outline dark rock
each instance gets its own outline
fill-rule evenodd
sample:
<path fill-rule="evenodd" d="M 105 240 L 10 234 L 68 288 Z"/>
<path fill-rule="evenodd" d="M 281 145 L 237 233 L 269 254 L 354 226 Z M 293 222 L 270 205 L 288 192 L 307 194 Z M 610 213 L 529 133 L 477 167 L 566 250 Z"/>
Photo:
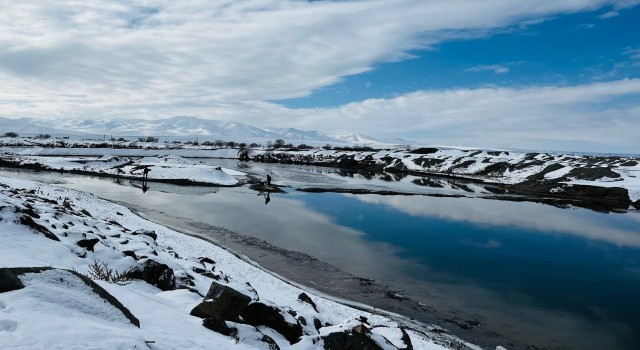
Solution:
<path fill-rule="evenodd" d="M 314 319 L 313 321 L 314 327 L 318 332 L 323 326 L 322 323 L 319 319 L 315 318 Z"/>
<path fill-rule="evenodd" d="M 215 261 L 207 257 L 200 257 L 197 259 L 199 263 L 203 264 L 207 263 L 211 264 L 215 264 Z"/>
<path fill-rule="evenodd" d="M 313 300 L 305 293 L 304 292 L 299 294 L 298 299 L 300 301 L 308 304 L 312 306 L 315 311 L 318 312 L 317 307 Z"/>
<path fill-rule="evenodd" d="M 128 256 L 133 258 L 134 260 L 138 260 L 138 258 L 134 251 L 128 250 L 124 251 L 123 252 L 124 256 Z"/>
<path fill-rule="evenodd" d="M 17 290 L 24 288 L 24 286 L 20 280 L 15 273 L 15 269 L 7 268 L 0 268 L 0 293 L 2 293 Z"/>
<path fill-rule="evenodd" d="M 353 331 L 349 332 L 337 332 L 321 337 L 324 341 L 324 350 L 382 350 L 384 349 L 366 334 Z M 390 343 L 388 348 L 394 348 Z"/>
<path fill-rule="evenodd" d="M 235 337 L 237 334 L 237 329 L 228 326 L 225 321 L 221 319 L 214 316 L 215 317 L 208 317 L 203 320 L 203 326 L 218 333 L 228 336 Z"/>
<path fill-rule="evenodd" d="M 16 208 L 16 211 L 19 212 L 23 213 L 32 217 L 33 218 L 39 219 L 40 217 L 40 215 L 36 213 L 33 209 L 33 208 L 30 207 L 25 209 Z"/>
<path fill-rule="evenodd" d="M 166 265 L 157 262 L 153 260 L 149 259 L 140 267 L 130 273 L 130 277 L 143 280 L 153 285 L 164 291 L 174 290 L 176 286 L 174 274 L 174 271 Z"/>
<path fill-rule="evenodd" d="M 185 273 L 181 275 L 176 275 L 175 278 L 176 289 L 190 289 L 195 286 L 194 279 L 195 278 L 187 273 Z"/>
<path fill-rule="evenodd" d="M 92 239 L 83 239 L 77 242 L 76 244 L 81 247 L 84 248 L 89 251 L 94 251 L 94 246 L 100 241 L 98 238 L 94 238 Z"/>
<path fill-rule="evenodd" d="M 114 220 L 109 220 L 108 223 L 119 227 L 123 227 L 120 223 Z"/>
<path fill-rule="evenodd" d="M 494 163 L 477 172 L 476 171 L 476 175 L 489 176 L 491 175 L 496 176 L 500 176 L 504 174 L 505 172 L 509 170 L 509 171 L 513 170 L 513 166 L 510 164 L 506 162 L 497 162 L 499 163 Z"/>
<path fill-rule="evenodd" d="M 302 326 L 297 321 L 294 323 L 288 323 L 285 312 L 275 307 L 266 305 L 260 302 L 255 302 L 248 305 L 241 314 L 246 323 L 255 326 L 266 326 L 275 330 L 284 336 L 292 344 L 298 341 L 303 332 Z"/>
<path fill-rule="evenodd" d="M 192 270 L 197 273 L 202 274 L 210 271 L 201 268 L 195 267 L 194 266 Z"/>
<path fill-rule="evenodd" d="M 87 216 L 92 217 L 92 216 L 86 209 L 82 209 L 81 212 L 83 214 Z"/>
<path fill-rule="evenodd" d="M 565 179 L 574 178 L 582 180 L 588 180 L 593 181 L 604 177 L 613 178 L 619 178 L 622 176 L 620 174 L 613 171 L 608 167 L 585 168 L 575 168 L 570 171 L 563 177 Z"/>
<path fill-rule="evenodd" d="M 413 350 L 413 346 L 410 337 L 406 331 L 405 327 L 400 327 L 401 333 L 402 331 L 402 335 L 401 339 L 405 346 L 404 348 L 400 348 L 399 350 Z"/>
<path fill-rule="evenodd" d="M 528 176 L 527 179 L 533 179 L 540 180 L 544 179 L 544 176 L 549 173 L 555 171 L 562 169 L 564 166 L 558 163 L 554 163 L 549 165 L 542 170 L 542 171 L 532 175 Z"/>
<path fill-rule="evenodd" d="M 424 167 L 431 167 L 436 166 L 441 164 L 446 160 L 434 158 L 426 158 L 422 157 L 420 158 L 414 159 L 413 162 L 417 165 Z"/>
<path fill-rule="evenodd" d="M 362 334 L 370 334 L 371 332 L 369 328 L 367 328 L 364 324 L 360 324 L 352 328 L 353 332 L 354 332 Z"/>
<path fill-rule="evenodd" d="M 130 233 L 133 235 L 144 235 L 150 237 L 155 241 L 157 238 L 157 234 L 152 230 L 140 229 Z"/>
<path fill-rule="evenodd" d="M 627 189 L 619 187 L 603 187 L 587 185 L 568 185 L 560 183 L 561 179 L 554 179 L 552 180 L 527 180 L 520 183 L 509 186 L 509 190 L 516 193 L 530 194 L 537 196 L 545 196 L 557 198 L 562 198 L 570 200 L 572 204 L 601 211 L 606 211 L 618 209 L 627 209 L 631 203 Z"/>
<path fill-rule="evenodd" d="M 46 227 L 35 222 L 31 216 L 24 215 L 20 217 L 20 223 L 24 225 L 29 227 L 35 231 L 40 233 L 44 235 L 44 236 L 48 238 L 56 241 L 60 241 L 58 237 L 54 234 L 47 228 Z"/>
<path fill-rule="evenodd" d="M 407 153 L 416 154 L 431 154 L 436 152 L 439 150 L 436 148 L 417 148 L 419 149 L 412 150 Z"/>
<path fill-rule="evenodd" d="M 203 302 L 198 305 L 189 313 L 194 316 L 203 318 L 214 317 L 224 320 L 229 320 L 234 321 L 239 319 L 239 317 L 251 301 L 250 297 L 231 288 L 223 285 L 213 281 Z"/>

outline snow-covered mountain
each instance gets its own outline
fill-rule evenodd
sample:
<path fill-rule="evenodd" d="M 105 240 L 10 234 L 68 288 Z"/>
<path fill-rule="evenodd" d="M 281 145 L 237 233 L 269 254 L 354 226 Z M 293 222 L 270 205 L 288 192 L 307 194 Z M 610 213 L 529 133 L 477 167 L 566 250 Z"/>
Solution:
<path fill-rule="evenodd" d="M 84 133 L 126 136 L 134 135 L 139 136 L 209 136 L 227 139 L 250 138 L 284 139 L 288 141 L 296 140 L 301 141 L 308 140 L 326 142 L 340 142 L 342 141 L 319 131 L 308 131 L 291 128 L 261 128 L 238 122 L 200 119 L 195 117 L 179 116 L 171 118 L 158 120 L 130 119 L 56 119 L 50 120 L 26 118 L 13 121 L 26 125 L 33 125 L 34 127 L 47 128 L 55 127 L 61 129 Z"/>
<path fill-rule="evenodd" d="M 0 117 L 0 135 L 3 135 L 8 132 L 14 132 L 22 136 L 32 136 L 41 134 L 60 135 L 66 135 L 70 134 L 69 130 L 63 130 L 56 123 L 46 124 L 38 124 L 30 122 L 30 120 L 25 118 L 21 119 L 12 119 Z M 85 132 L 75 132 L 72 134 L 85 136 Z"/>
<path fill-rule="evenodd" d="M 379 138 L 374 138 L 366 135 L 360 134 L 347 134 L 343 135 L 337 135 L 333 137 L 343 142 L 364 145 L 383 144 L 406 145 L 415 145 L 419 143 L 409 140 L 398 138 L 389 139 Z"/>
<path fill-rule="evenodd" d="M 176 138 L 198 137 L 202 140 L 211 139 L 221 139 L 229 141 L 246 142 L 281 139 L 295 144 L 300 143 L 330 143 L 367 145 L 384 144 L 415 144 L 415 142 L 399 139 L 390 140 L 386 139 L 379 139 L 360 134 L 351 134 L 334 136 L 319 131 L 272 127 L 261 128 L 238 122 L 203 119 L 186 116 L 179 116 L 170 118 L 157 120 L 133 119 L 72 119 L 68 118 L 54 119 L 37 119 L 33 118 L 11 119 L 0 118 L 0 132 L 29 130 L 30 134 L 47 133 L 54 135 L 104 135 L 116 137 L 143 136 L 150 136 Z"/>
<path fill-rule="evenodd" d="M 374 138 L 365 135 L 359 134 L 347 134 L 343 135 L 336 135 L 335 138 L 341 141 L 349 143 L 366 144 L 373 144 L 380 143 L 380 141 Z"/>

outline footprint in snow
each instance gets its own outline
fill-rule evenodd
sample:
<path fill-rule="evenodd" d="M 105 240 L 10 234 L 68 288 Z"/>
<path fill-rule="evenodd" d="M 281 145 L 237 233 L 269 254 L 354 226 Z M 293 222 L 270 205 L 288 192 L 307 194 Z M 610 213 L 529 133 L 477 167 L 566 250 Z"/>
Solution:
<path fill-rule="evenodd" d="M 0 332 L 12 332 L 16 329 L 18 324 L 15 321 L 6 319 L 0 319 Z"/>

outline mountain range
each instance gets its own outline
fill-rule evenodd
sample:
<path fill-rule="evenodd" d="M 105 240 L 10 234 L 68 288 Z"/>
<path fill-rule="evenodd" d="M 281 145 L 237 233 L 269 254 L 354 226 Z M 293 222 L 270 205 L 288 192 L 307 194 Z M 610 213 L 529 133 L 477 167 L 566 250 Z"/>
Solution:
<path fill-rule="evenodd" d="M 73 119 L 69 118 L 49 119 L 42 119 L 28 118 L 14 119 L 0 118 L 0 130 L 2 134 L 9 131 L 15 131 L 24 136 L 45 133 L 53 135 L 74 135 L 81 136 L 104 135 L 116 137 L 139 136 L 152 136 L 181 138 L 190 137 L 200 137 L 204 139 L 219 139 L 239 141 L 258 139 L 282 139 L 286 141 L 295 143 L 310 142 L 345 143 L 366 145 L 371 144 L 406 144 L 415 143 L 404 139 L 383 140 L 360 134 L 331 135 L 318 131 L 309 131 L 292 128 L 261 128 L 238 122 L 203 119 L 187 116 L 177 116 L 171 118 L 155 120 L 137 119 Z"/>

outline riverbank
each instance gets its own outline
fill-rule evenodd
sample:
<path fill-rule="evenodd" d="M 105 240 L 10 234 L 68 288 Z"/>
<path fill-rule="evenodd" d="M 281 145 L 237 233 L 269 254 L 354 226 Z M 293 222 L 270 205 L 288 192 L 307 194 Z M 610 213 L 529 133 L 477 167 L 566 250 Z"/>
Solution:
<path fill-rule="evenodd" d="M 141 218 L 126 208 L 100 199 L 89 194 L 34 182 L 3 177 L 0 181 L 0 199 L 2 210 L 3 243 L 0 247 L 0 267 L 50 266 L 57 270 L 70 269 L 90 275 L 94 264 L 101 263 L 120 274 L 131 276 L 117 283 L 97 280 L 98 284 L 124 305 L 140 321 L 139 330 L 116 317 L 111 321 L 105 321 L 109 327 L 95 330 L 81 340 L 69 339 L 74 344 L 58 344 L 70 348 L 89 346 L 109 347 L 110 331 L 117 328 L 118 334 L 126 333 L 129 347 L 147 343 L 151 349 L 175 348 L 190 343 L 190 348 L 276 348 L 309 349 L 326 348 L 327 340 L 339 334 L 362 336 L 383 349 L 407 348 L 409 340 L 414 349 L 458 349 L 475 347 L 442 332 L 442 328 L 422 325 L 397 316 L 391 318 L 367 311 L 367 307 L 353 308 L 303 290 L 284 281 L 208 242 L 188 236 Z M 24 342 L 43 345 L 58 337 L 51 336 L 64 328 L 87 319 L 98 322 L 100 316 L 83 313 L 82 317 L 75 313 L 75 303 L 62 296 L 47 302 L 57 307 L 43 307 L 38 319 L 61 318 L 59 323 L 35 322 L 34 317 L 10 305 L 21 300 L 20 293 L 32 293 L 28 289 L 24 292 L 17 290 L 0 293 L 3 307 L 0 312 L 8 321 L 2 324 L 16 325 L 0 335 L 3 343 L 18 347 Z M 212 285 L 233 289 L 248 296 L 251 305 L 265 305 L 283 318 L 281 324 L 273 324 L 243 316 L 244 323 L 234 319 L 226 322 L 226 327 L 237 330 L 231 336 L 212 331 L 207 326 L 197 325 L 203 320 L 188 315 L 189 311 L 200 305 Z M 62 310 L 70 316 L 60 318 Z M 295 336 L 283 329 L 293 329 Z M 6 307 L 13 312 L 5 315 Z M 141 271 L 139 275 L 130 271 Z"/>
<path fill-rule="evenodd" d="M 463 180 L 469 183 L 490 185 L 489 191 L 496 190 L 496 195 L 515 194 L 539 202 L 557 205 L 573 205 L 601 211 L 614 211 L 632 208 L 640 209 L 640 157 L 553 153 L 526 153 L 514 151 L 496 151 L 430 147 L 413 149 L 355 150 L 311 149 L 251 149 L 247 151 L 248 159 L 254 162 L 311 165 L 364 172 L 394 174 L 391 176 L 405 176 L 434 177 Z M 157 168 L 149 174 L 148 181 L 188 185 L 219 186 L 232 186 L 242 182 L 233 178 L 244 175 L 213 166 L 199 165 L 197 159 L 210 159 L 215 158 L 238 159 L 239 149 L 147 143 L 109 143 L 94 141 L 78 141 L 60 146 L 59 141 L 39 141 L 30 146 L 22 141 L 4 142 L 2 165 L 12 167 L 71 172 L 77 174 L 138 179 L 143 177 L 141 170 L 145 165 Z M 154 164 L 138 164 L 138 157 L 156 159 Z M 110 164 L 103 160 L 115 158 L 122 160 L 122 164 Z M 193 159 L 186 164 L 184 156 Z M 176 160 L 162 163 L 162 159 Z"/>
<path fill-rule="evenodd" d="M 435 148 L 421 148 L 410 150 L 343 151 L 325 150 L 312 150 L 292 151 L 288 150 L 258 151 L 251 159 L 256 162 L 311 165 L 353 169 L 364 171 L 397 173 L 410 175 L 437 176 L 480 183 L 497 185 L 507 193 L 529 196 L 541 201 L 548 199 L 562 200 L 567 203 L 603 211 L 616 210 L 624 210 L 634 207 L 640 210 L 640 157 L 598 156 L 567 154 L 535 153 L 524 153 L 509 151 L 495 151 Z"/>

